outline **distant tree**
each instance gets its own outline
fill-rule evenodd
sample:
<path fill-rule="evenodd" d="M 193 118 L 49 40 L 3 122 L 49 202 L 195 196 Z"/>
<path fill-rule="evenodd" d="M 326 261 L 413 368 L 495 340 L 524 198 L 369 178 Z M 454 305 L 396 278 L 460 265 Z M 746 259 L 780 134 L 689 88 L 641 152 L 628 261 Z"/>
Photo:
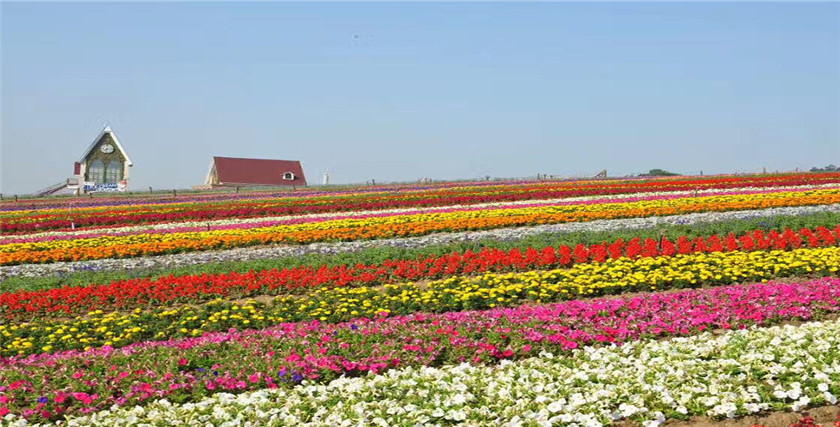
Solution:
<path fill-rule="evenodd" d="M 840 171 L 840 167 L 838 167 L 832 164 L 829 164 L 829 165 L 823 168 L 814 167 L 809 170 L 812 172 L 835 172 Z"/>
<path fill-rule="evenodd" d="M 674 173 L 663 169 L 662 169 L 652 169 L 647 173 L 640 174 L 640 176 L 677 176 L 681 174 Z"/>

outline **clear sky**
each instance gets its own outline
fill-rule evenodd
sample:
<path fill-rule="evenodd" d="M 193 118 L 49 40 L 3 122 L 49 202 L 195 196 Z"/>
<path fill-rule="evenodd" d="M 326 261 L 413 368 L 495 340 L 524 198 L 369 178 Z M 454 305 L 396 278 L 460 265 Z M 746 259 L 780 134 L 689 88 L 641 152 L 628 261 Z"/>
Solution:
<path fill-rule="evenodd" d="M 840 164 L 840 3 L 592 3 L 425 3 L 235 3 L 2 3 L 2 193 L 28 193 L 71 176 L 73 164 L 106 122 L 110 124 L 134 161 L 131 187 L 182 188 L 202 183 L 213 155 L 301 160 L 311 183 L 320 183 L 324 168 L 330 168 L 333 183 L 498 176 L 511 177 L 548 173 L 560 175 L 593 175 L 605 168 L 612 175 L 634 174 L 658 167 L 685 173 L 778 170 Z"/>

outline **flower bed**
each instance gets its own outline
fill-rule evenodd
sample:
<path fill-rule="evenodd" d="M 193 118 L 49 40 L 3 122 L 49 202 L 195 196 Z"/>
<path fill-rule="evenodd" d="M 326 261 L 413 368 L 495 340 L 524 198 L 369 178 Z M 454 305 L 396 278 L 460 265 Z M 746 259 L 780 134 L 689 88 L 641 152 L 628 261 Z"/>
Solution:
<path fill-rule="evenodd" d="M 202 305 L 124 313 L 95 311 L 86 316 L 64 321 L 44 319 L 20 324 L 0 325 L 0 355 L 21 355 L 67 349 L 83 349 L 105 345 L 120 346 L 151 339 L 161 340 L 181 336 L 197 336 L 209 331 L 223 331 L 229 328 L 265 328 L 282 322 L 315 320 L 337 322 L 362 317 L 376 317 L 382 313 L 407 314 L 418 312 L 440 312 L 512 306 L 528 303 L 539 303 L 626 292 L 698 287 L 793 276 L 834 275 L 840 268 L 840 247 L 800 249 L 791 251 L 739 252 L 681 255 L 670 257 L 608 260 L 599 264 L 577 264 L 566 270 L 482 275 L 477 277 L 452 277 L 420 285 L 412 282 L 385 286 L 381 288 L 360 287 L 318 288 L 307 294 L 277 296 L 269 305 L 251 302 L 242 305 L 220 300 Z"/>
<path fill-rule="evenodd" d="M 647 181 L 627 180 L 528 183 L 520 182 L 492 186 L 468 184 L 460 187 L 415 191 L 403 189 L 397 192 L 326 195 L 310 194 L 303 197 L 269 198 L 258 200 L 225 199 L 209 203 L 180 203 L 143 205 L 141 200 L 138 205 L 123 207 L 108 206 L 70 209 L 37 209 L 0 211 L 0 232 L 12 232 L 81 227 L 106 224 L 151 223 L 190 219 L 240 218 L 326 212 L 469 204 L 521 200 L 535 200 L 594 195 L 621 194 L 646 192 L 698 190 L 711 188 L 770 187 L 821 185 L 840 182 L 840 174 L 793 174 L 789 175 L 660 179 Z"/>
<path fill-rule="evenodd" d="M 740 188 L 736 191 L 723 191 L 714 189 L 689 192 L 642 193 L 631 196 L 624 195 L 612 196 L 595 196 L 535 201 L 529 200 L 514 202 L 468 205 L 459 205 L 418 209 L 394 209 L 371 211 L 343 212 L 275 217 L 239 218 L 205 221 L 190 221 L 124 226 L 111 226 L 91 227 L 75 230 L 67 230 L 22 234 L 8 234 L 0 236 L 0 244 L 17 243 L 32 243 L 46 241 L 82 239 L 106 236 L 124 236 L 144 234 L 157 234 L 234 229 L 245 229 L 317 222 L 328 220 L 355 219 L 426 213 L 439 213 L 488 209 L 503 209 L 574 204 L 590 204 L 624 202 L 644 200 L 664 200 L 683 197 L 687 195 L 699 196 L 771 193 L 781 191 L 810 191 L 821 187 L 809 186 L 805 187 L 788 187 L 768 189 Z M 831 184 L 828 188 L 836 188 L 838 184 Z"/>
<path fill-rule="evenodd" d="M 840 238 L 840 224 L 832 230 L 820 226 L 813 230 L 805 228 L 795 232 L 789 229 L 783 232 L 756 230 L 737 236 L 731 233 L 725 236 L 716 235 L 692 239 L 682 236 L 673 242 L 666 238 L 607 242 L 601 244 L 532 248 L 522 251 L 516 248 L 509 251 L 487 249 L 407 260 L 387 260 L 378 264 L 341 265 L 334 267 L 304 267 L 243 273 L 207 274 L 188 276 L 165 276 L 155 280 L 137 279 L 116 281 L 108 284 L 0 294 L 0 316 L 7 319 L 26 318 L 41 318 L 58 315 L 79 314 L 92 310 L 131 309 L 149 304 L 163 305 L 174 302 L 195 303 L 228 296 L 240 298 L 262 295 L 275 295 L 318 286 L 370 286 L 399 281 L 427 280 L 459 274 L 477 274 L 496 271 L 522 271 L 563 267 L 585 262 L 603 262 L 607 259 L 670 256 L 678 254 L 765 250 L 786 250 L 804 246 L 814 248 L 835 245 Z"/>
<path fill-rule="evenodd" d="M 596 219 L 664 215 L 696 212 L 737 210 L 764 207 L 832 204 L 840 202 L 840 190 L 816 190 L 805 192 L 784 192 L 763 194 L 719 196 L 587 205 L 582 204 L 541 207 L 393 216 L 395 217 L 326 221 L 315 223 L 240 230 L 226 230 L 203 232 L 175 233 L 166 235 L 146 234 L 131 236 L 107 236 L 85 239 L 32 243 L 15 243 L 0 245 L 1 264 L 32 263 L 103 258 L 126 257 L 182 251 L 193 251 L 271 243 L 306 243 L 320 241 L 373 239 L 401 236 L 423 235 L 436 232 L 496 228 L 537 224 L 588 221 Z"/>
<path fill-rule="evenodd" d="M 324 255 L 329 256 L 341 254 L 344 259 L 351 253 L 357 253 L 360 260 L 348 259 L 349 264 L 370 263 L 366 256 L 371 251 L 422 251 L 430 247 L 445 245 L 458 246 L 438 253 L 443 253 L 475 247 L 495 247 L 526 239 L 544 240 L 543 246 L 555 243 L 549 236 L 562 233 L 557 240 L 559 245 L 571 236 L 587 241 L 613 240 L 617 237 L 579 235 L 583 233 L 637 233 L 632 230 L 659 229 L 670 235 L 666 227 L 681 228 L 692 225 L 681 233 L 704 229 L 708 233 L 755 228 L 777 228 L 788 226 L 797 228 L 836 224 L 835 216 L 840 210 L 840 204 L 719 212 L 712 212 L 656 217 L 614 219 L 478 231 L 433 234 L 425 236 L 364 241 L 319 243 L 291 247 L 287 246 L 249 247 L 223 250 L 173 254 L 121 259 L 104 259 L 70 262 L 0 266 L 0 280 L 13 278 L 35 284 L 43 281 L 64 283 L 64 278 L 81 277 L 76 283 L 87 284 L 114 280 L 115 272 L 131 277 L 158 275 L 172 271 L 179 275 L 200 274 L 207 268 L 215 268 L 224 263 L 247 263 L 256 265 L 247 266 L 239 265 L 240 271 L 271 268 L 265 264 L 267 259 Z M 218 273 L 232 271 L 226 265 Z M 753 224 L 736 225 L 732 222 Z"/>
<path fill-rule="evenodd" d="M 381 375 L 338 379 L 324 385 L 307 382 L 290 389 L 268 389 L 237 395 L 222 393 L 194 403 L 174 404 L 162 399 L 143 407 L 108 410 L 93 415 L 70 419 L 70 425 L 132 425 L 143 422 L 158 425 L 202 425 L 213 423 L 310 426 L 370 424 L 375 425 L 410 425 L 434 423 L 485 425 L 558 424 L 601 425 L 627 419 L 655 426 L 669 419 L 684 419 L 694 415 L 732 417 L 770 410 L 800 410 L 811 405 L 835 404 L 840 393 L 840 372 L 835 368 L 840 362 L 840 321 L 828 321 L 789 326 L 731 331 L 717 338 L 708 334 L 665 341 L 635 341 L 619 347 L 583 348 L 561 357 L 545 351 L 534 358 L 488 366 L 463 364 L 436 368 L 427 367 L 395 369 Z M 52 415 L 51 410 L 62 405 L 48 399 L 39 410 L 32 410 L 28 416 Z"/>
<path fill-rule="evenodd" d="M 0 243 L 0 369 L 0 425 L 69 420 L 74 425 L 158 424 L 341 425 L 600 425 L 628 419 L 649 426 L 699 415 L 723 417 L 835 404 L 840 388 L 840 184 L 839 173 L 766 176 L 388 186 L 357 191 L 243 194 L 235 197 L 192 195 L 176 200 L 107 197 L 101 205 L 94 199 L 0 203 L 0 221 L 4 234 Z M 106 269 L 100 273 L 72 272 L 76 269 Z M 735 284 L 784 278 L 786 282 Z"/>
<path fill-rule="evenodd" d="M 840 311 L 840 279 L 825 279 L 795 284 L 772 283 L 685 291 L 669 294 L 656 293 L 627 298 L 572 301 L 559 304 L 431 315 L 422 314 L 331 324 L 317 322 L 287 323 L 266 330 L 209 334 L 200 338 L 136 344 L 120 349 L 108 347 L 81 353 L 73 351 L 0 361 L 0 388 L 7 408 L 19 414 L 38 417 L 41 409 L 57 414 L 103 409 L 115 403 L 125 405 L 162 397 L 183 402 L 218 392 L 290 386 L 304 379 L 326 381 L 341 375 L 380 373 L 389 368 L 463 363 L 485 364 L 504 359 L 528 357 L 543 351 L 560 352 L 591 345 L 606 345 L 660 337 L 693 335 L 711 329 L 740 329 L 753 325 L 764 325 L 793 320 L 808 320 Z M 50 405 L 41 405 L 40 398 L 45 396 Z"/>

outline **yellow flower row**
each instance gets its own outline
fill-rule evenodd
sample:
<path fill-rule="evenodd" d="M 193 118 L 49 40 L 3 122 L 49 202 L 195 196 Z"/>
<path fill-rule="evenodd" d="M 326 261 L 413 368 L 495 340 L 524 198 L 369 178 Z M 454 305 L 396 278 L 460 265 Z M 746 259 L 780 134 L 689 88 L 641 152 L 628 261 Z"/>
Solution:
<path fill-rule="evenodd" d="M 753 206 L 774 205 L 778 202 L 789 205 L 821 203 L 825 204 L 840 203 L 840 189 L 753 194 L 721 195 L 648 200 L 618 203 L 558 205 L 510 209 L 492 209 L 400 215 L 354 219 L 328 220 L 301 224 L 245 229 L 238 229 L 162 234 L 142 234 L 126 236 L 103 236 L 90 238 L 27 243 L 15 243 L 0 245 L 0 253 L 7 253 L 53 250 L 65 250 L 77 248 L 101 248 L 107 246 L 163 243 L 236 238 L 265 235 L 281 235 L 285 234 L 368 228 L 374 228 L 372 237 L 391 237 L 390 229 L 405 230 L 395 235 L 412 234 L 415 224 L 459 222 L 478 220 L 508 219 L 522 217 L 533 223 L 550 223 L 589 220 L 599 218 L 642 216 L 658 214 L 735 209 L 742 205 Z M 382 232 L 377 232 L 376 228 L 381 228 Z M 504 221 L 500 226 L 508 225 Z"/>
<path fill-rule="evenodd" d="M 535 271 L 520 273 L 491 273 L 475 277 L 452 277 L 420 285 L 414 283 L 385 285 L 383 291 L 373 288 L 318 288 L 311 295 L 303 296 L 292 295 L 276 297 L 274 305 L 289 306 L 292 320 L 314 318 L 336 321 L 346 318 L 347 314 L 369 316 L 381 307 L 387 311 L 404 313 L 417 311 L 434 312 L 484 308 L 517 304 L 526 299 L 539 303 L 566 299 L 626 292 L 725 284 L 762 280 L 793 275 L 834 274 L 840 269 L 840 247 L 816 249 L 800 249 L 792 251 L 710 253 L 634 259 L 622 258 L 601 263 L 582 263 L 565 270 Z"/>
<path fill-rule="evenodd" d="M 0 325 L 0 355 L 28 354 L 67 349 L 81 349 L 106 345 L 124 346 L 137 341 L 162 340 L 174 337 L 194 337 L 210 331 L 224 331 L 230 328 L 265 328 L 281 322 L 315 320 L 335 322 L 361 317 L 372 317 L 381 313 L 404 314 L 419 312 L 442 312 L 518 305 L 528 301 L 538 303 L 617 293 L 728 284 L 791 276 L 836 275 L 840 267 L 840 247 L 786 251 L 732 252 L 635 259 L 622 258 L 601 263 L 577 264 L 567 270 L 535 271 L 522 273 L 490 274 L 474 277 L 453 277 L 424 284 L 413 283 L 393 284 L 378 288 L 360 287 L 319 288 L 308 294 L 279 296 L 267 304 L 250 301 L 242 305 L 220 300 L 205 305 L 125 313 L 96 311 L 68 321 L 38 321 L 14 325 Z"/>

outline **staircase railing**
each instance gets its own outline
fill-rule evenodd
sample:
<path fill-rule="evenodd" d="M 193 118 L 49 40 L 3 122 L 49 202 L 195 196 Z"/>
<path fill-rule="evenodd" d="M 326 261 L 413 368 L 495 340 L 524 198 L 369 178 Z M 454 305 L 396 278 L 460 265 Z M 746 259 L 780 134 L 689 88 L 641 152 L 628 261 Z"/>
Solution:
<path fill-rule="evenodd" d="M 70 183 L 70 179 L 51 185 L 38 191 L 33 194 L 40 197 L 47 196 L 53 194 L 62 189 L 67 187 Z"/>

